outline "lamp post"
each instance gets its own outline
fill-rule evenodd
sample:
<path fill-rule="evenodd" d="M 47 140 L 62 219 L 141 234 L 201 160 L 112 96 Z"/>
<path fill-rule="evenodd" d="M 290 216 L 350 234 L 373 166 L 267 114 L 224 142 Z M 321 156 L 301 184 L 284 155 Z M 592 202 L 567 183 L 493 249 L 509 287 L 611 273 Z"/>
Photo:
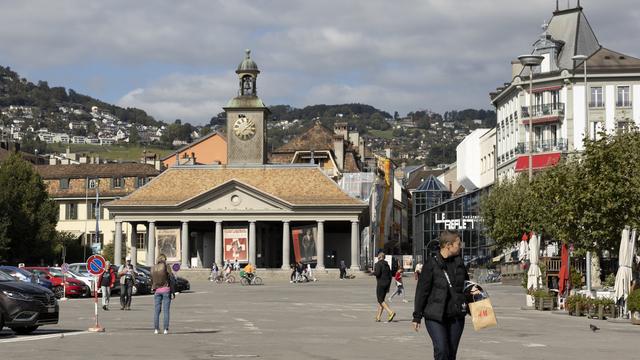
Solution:
<path fill-rule="evenodd" d="M 572 57 L 572 61 L 583 61 L 584 75 L 583 74 L 585 93 L 585 103 L 584 126 L 584 135 L 585 139 L 590 139 L 590 129 L 588 119 L 589 108 L 588 99 L 588 93 L 587 70 L 587 61 L 588 57 L 585 55 L 576 55 Z M 586 254 L 586 274 L 587 290 L 590 294 L 592 289 L 591 278 L 592 277 L 591 270 L 591 264 L 592 260 L 590 250 Z"/>
<path fill-rule="evenodd" d="M 533 172 L 532 158 L 533 146 L 533 91 L 532 93 L 533 87 L 532 82 L 533 76 L 533 70 L 534 66 L 539 66 L 545 57 L 538 55 L 528 54 L 519 56 L 518 59 L 522 65 L 529 68 L 529 109 L 528 113 L 529 119 L 529 134 L 528 169 L 529 182 L 532 182 Z"/>

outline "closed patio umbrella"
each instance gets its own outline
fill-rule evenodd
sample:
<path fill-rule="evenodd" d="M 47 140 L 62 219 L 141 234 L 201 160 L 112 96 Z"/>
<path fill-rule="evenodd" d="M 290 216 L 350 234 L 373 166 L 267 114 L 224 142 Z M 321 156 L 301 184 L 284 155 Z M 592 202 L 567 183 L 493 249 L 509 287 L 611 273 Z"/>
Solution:
<path fill-rule="evenodd" d="M 615 297 L 616 301 L 621 299 L 626 300 L 630 292 L 630 284 L 633 276 L 632 271 L 633 258 L 635 251 L 635 242 L 636 232 L 635 228 L 630 234 L 628 225 L 622 232 L 622 237 L 619 252 L 619 267 L 616 275 L 615 290 Z"/>
<path fill-rule="evenodd" d="M 539 238 L 537 234 L 533 234 L 529 241 L 529 254 L 530 266 L 528 272 L 528 276 L 527 289 L 537 289 L 540 287 L 541 279 L 541 271 L 538 264 L 539 258 L 539 253 L 540 247 Z"/>
<path fill-rule="evenodd" d="M 567 248 L 566 244 L 563 244 L 561 250 L 561 265 L 559 273 L 559 282 L 558 286 L 559 294 L 562 296 L 568 288 L 569 274 L 569 252 Z"/>

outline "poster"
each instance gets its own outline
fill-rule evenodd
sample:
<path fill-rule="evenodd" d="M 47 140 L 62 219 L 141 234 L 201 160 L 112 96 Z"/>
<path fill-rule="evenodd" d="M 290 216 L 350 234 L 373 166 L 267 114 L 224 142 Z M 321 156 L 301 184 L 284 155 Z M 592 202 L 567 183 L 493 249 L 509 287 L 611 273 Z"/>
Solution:
<path fill-rule="evenodd" d="M 294 253 L 296 262 L 308 263 L 317 261 L 316 240 L 317 242 L 317 230 L 316 226 L 310 225 L 308 226 L 296 227 L 292 229 L 292 234 Z"/>
<path fill-rule="evenodd" d="M 412 255 L 404 255 L 402 256 L 403 260 L 403 268 L 405 271 L 409 271 L 413 269 L 413 259 Z"/>
<path fill-rule="evenodd" d="M 156 255 L 164 254 L 167 258 L 167 262 L 181 262 L 181 250 L 180 227 L 168 227 L 164 228 L 158 227 L 156 230 Z"/>
<path fill-rule="evenodd" d="M 229 261 L 233 262 L 237 259 L 240 262 L 248 262 L 248 228 L 225 228 L 223 231 L 224 261 L 230 260 Z"/>

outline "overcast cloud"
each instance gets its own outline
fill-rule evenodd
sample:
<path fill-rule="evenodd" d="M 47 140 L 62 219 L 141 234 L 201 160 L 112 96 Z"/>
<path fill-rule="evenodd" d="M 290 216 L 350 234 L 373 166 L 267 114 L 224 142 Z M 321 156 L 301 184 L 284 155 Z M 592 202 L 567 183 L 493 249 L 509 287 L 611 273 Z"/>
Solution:
<path fill-rule="evenodd" d="M 140 107 L 159 119 L 169 121 L 179 118 L 198 124 L 207 123 L 236 93 L 237 82 L 234 70 L 243 57 L 245 47 L 250 49 L 262 72 L 258 80 L 259 94 L 267 104 L 288 104 L 299 107 L 321 103 L 366 103 L 390 112 L 429 109 L 440 111 L 470 107 L 489 108 L 488 92 L 510 79 L 510 60 L 528 51 L 540 32 L 540 25 L 550 17 L 556 5 L 554 0 L 418 0 L 229 1 L 27 1 L 4 1 L 0 19 L 0 64 L 11 67 L 32 81 L 45 80 L 119 105 Z M 640 57 L 640 47 L 635 34 L 640 33 L 640 8 L 634 0 L 582 0 L 582 6 L 601 44 L 614 50 Z M 567 0 L 560 0 L 561 9 L 567 7 Z"/>

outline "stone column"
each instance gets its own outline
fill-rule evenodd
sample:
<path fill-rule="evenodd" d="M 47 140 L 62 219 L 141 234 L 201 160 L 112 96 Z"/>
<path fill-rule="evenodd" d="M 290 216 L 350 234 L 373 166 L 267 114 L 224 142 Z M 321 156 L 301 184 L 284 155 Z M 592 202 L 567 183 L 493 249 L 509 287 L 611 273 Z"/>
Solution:
<path fill-rule="evenodd" d="M 256 262 L 256 225 L 255 221 L 250 221 L 249 226 L 249 262 L 253 265 L 255 266 Z"/>
<path fill-rule="evenodd" d="M 148 223 L 147 238 L 147 266 L 153 266 L 155 263 L 155 244 L 156 240 L 155 233 L 155 221 L 151 221 Z"/>
<path fill-rule="evenodd" d="M 215 259 L 215 263 L 221 268 L 223 264 L 223 241 L 222 234 L 223 230 L 221 221 L 215 221 L 215 242 L 214 247 Z"/>
<path fill-rule="evenodd" d="M 130 223 L 131 227 L 130 238 L 130 254 L 131 262 L 134 267 L 137 265 L 137 223 Z"/>
<path fill-rule="evenodd" d="M 317 233 L 317 262 L 316 269 L 321 270 L 325 269 L 324 260 L 324 221 L 320 219 L 317 223 L 318 230 Z"/>
<path fill-rule="evenodd" d="M 351 223 L 351 265 L 350 269 L 356 271 L 360 270 L 359 263 L 359 220 L 352 220 Z"/>
<path fill-rule="evenodd" d="M 116 221 L 115 224 L 115 229 L 114 252 L 114 265 L 118 266 L 122 265 L 122 256 L 121 258 L 122 250 L 122 221 Z"/>
<path fill-rule="evenodd" d="M 282 246 L 282 270 L 290 270 L 290 221 L 283 221 Z"/>
<path fill-rule="evenodd" d="M 185 268 L 189 268 L 190 257 L 189 240 L 189 230 L 188 221 L 182 221 L 181 241 L 181 245 L 182 249 L 181 254 L 181 266 Z"/>

